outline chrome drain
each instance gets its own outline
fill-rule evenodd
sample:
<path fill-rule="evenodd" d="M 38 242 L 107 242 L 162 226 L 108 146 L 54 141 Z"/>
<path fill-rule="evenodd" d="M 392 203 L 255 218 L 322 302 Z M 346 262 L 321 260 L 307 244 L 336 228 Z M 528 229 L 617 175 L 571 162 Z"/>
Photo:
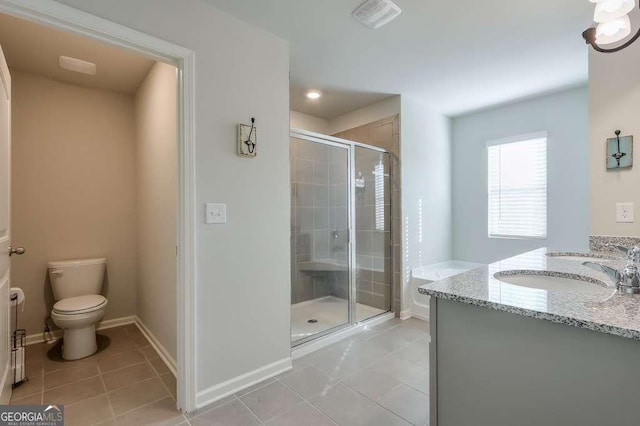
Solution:
<path fill-rule="evenodd" d="M 318 322 L 318 320 L 314 319 L 310 319 L 306 322 L 313 324 Z"/>

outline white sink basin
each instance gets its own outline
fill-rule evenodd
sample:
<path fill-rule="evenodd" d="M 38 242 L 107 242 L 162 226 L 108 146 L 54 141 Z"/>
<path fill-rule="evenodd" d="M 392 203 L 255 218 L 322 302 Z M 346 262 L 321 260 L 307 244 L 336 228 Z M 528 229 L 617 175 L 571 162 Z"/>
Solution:
<path fill-rule="evenodd" d="M 508 271 L 506 272 L 498 272 L 493 276 L 498 280 L 506 283 L 523 287 L 533 288 L 545 290 L 574 291 L 590 291 L 608 286 L 602 282 L 591 282 L 587 277 L 576 276 L 568 277 L 561 274 L 548 271 L 543 271 L 544 275 L 536 274 L 531 274 L 526 271 L 519 272 L 517 271 Z"/>

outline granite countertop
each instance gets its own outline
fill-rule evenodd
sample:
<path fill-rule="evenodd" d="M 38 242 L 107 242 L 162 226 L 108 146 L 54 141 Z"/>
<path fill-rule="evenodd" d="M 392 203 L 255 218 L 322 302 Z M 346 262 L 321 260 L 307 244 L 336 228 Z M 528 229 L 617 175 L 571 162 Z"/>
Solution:
<path fill-rule="evenodd" d="M 549 255 L 559 252 L 542 248 L 517 256 L 477 268 L 455 276 L 420 286 L 418 290 L 422 294 L 478 306 L 573 326 L 633 339 L 640 340 L 640 295 L 624 295 L 616 292 L 611 281 L 605 274 L 583 266 L 578 260 Z M 599 285 L 585 284 L 590 286 L 590 291 L 575 291 L 545 290 L 514 285 L 500 281 L 494 277 L 495 273 L 513 270 L 540 271 L 555 271 L 560 276 L 570 277 L 575 274 Z M 619 258 L 615 258 L 609 253 L 589 253 L 590 257 L 602 258 L 600 263 L 619 269 L 625 267 L 625 261 Z"/>

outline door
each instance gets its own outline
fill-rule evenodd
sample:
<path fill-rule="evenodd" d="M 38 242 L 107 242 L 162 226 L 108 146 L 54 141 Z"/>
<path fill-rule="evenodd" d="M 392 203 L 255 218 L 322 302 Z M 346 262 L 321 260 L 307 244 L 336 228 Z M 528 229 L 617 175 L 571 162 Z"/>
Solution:
<path fill-rule="evenodd" d="M 9 304 L 10 272 L 9 252 L 11 243 L 10 238 L 10 151 L 11 147 L 10 140 L 11 131 L 10 127 L 11 109 L 11 80 L 7 64 L 0 45 L 0 376 L 1 380 L 0 385 L 0 404 L 8 404 L 11 395 L 10 358 Z"/>
<path fill-rule="evenodd" d="M 392 306 L 391 237 L 390 157 L 388 153 L 360 146 L 354 146 L 355 200 L 355 259 L 355 322 L 359 322 L 390 311 Z"/>
<path fill-rule="evenodd" d="M 292 137 L 291 142 L 291 260 L 291 342 L 295 346 L 331 332 L 350 323 L 351 306 L 349 216 L 350 211 L 349 184 L 350 169 L 349 162 L 350 151 L 348 146 Z"/>

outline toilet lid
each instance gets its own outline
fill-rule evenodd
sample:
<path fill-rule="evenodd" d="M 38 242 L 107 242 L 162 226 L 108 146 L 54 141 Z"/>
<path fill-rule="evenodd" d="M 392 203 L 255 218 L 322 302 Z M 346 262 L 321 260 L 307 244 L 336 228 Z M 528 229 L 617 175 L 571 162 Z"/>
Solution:
<path fill-rule="evenodd" d="M 67 314 L 78 313 L 82 313 L 94 310 L 102 306 L 107 303 L 107 299 L 101 295 L 84 295 L 86 296 L 81 296 L 64 299 L 59 301 L 54 305 L 53 309 L 55 312 Z"/>

